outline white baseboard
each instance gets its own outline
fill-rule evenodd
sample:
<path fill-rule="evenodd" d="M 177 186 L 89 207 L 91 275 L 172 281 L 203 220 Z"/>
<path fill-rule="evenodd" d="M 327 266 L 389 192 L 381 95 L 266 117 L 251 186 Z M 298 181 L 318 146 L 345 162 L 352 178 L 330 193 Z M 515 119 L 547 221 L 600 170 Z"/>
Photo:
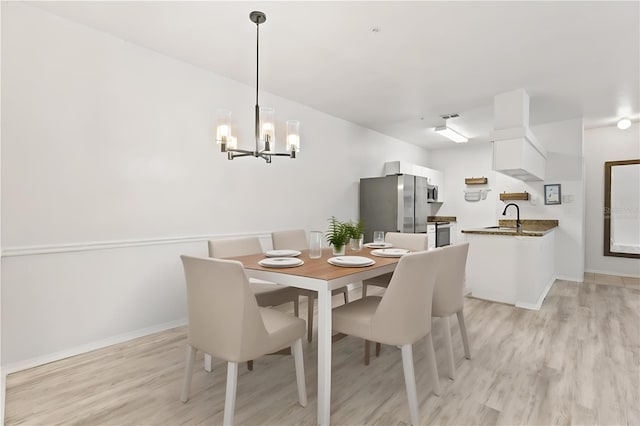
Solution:
<path fill-rule="evenodd" d="M 636 274 L 622 273 L 619 271 L 612 271 L 592 270 L 587 270 L 584 272 L 591 273 L 596 273 L 606 275 L 620 276 L 625 277 L 640 278 L 640 274 Z"/>
<path fill-rule="evenodd" d="M 567 281 L 576 282 L 580 283 L 584 281 L 584 277 L 583 276 L 579 277 L 560 276 L 559 276 L 556 276 L 556 279 L 561 280 Z"/>
<path fill-rule="evenodd" d="M 546 286 L 539 298 L 537 302 L 533 304 L 529 303 L 516 302 L 515 305 L 516 307 L 538 311 L 541 307 L 546 296 L 547 295 L 556 279 L 557 278 L 552 278 Z"/>
<path fill-rule="evenodd" d="M 32 358 L 20 361 L 2 366 L 2 376 L 3 380 L 9 374 L 23 370 L 66 358 L 127 341 L 187 324 L 187 318 L 156 325 L 111 337 L 61 351 Z"/>

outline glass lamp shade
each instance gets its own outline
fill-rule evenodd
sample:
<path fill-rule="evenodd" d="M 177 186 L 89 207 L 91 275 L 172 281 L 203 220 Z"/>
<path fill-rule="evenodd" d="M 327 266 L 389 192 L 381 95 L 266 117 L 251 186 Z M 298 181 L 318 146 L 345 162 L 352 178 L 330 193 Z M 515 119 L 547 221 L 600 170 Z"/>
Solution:
<path fill-rule="evenodd" d="M 293 120 L 288 120 L 286 123 L 287 135 L 286 142 L 287 140 L 286 150 L 292 152 L 299 152 L 300 148 L 299 121 Z"/>
<path fill-rule="evenodd" d="M 222 109 L 217 111 L 216 139 L 217 144 L 228 143 L 231 136 L 231 111 Z"/>
<path fill-rule="evenodd" d="M 232 135 L 228 138 L 227 147 L 228 150 L 233 150 L 237 149 L 237 137 L 236 137 Z"/>
<path fill-rule="evenodd" d="M 260 108 L 260 139 L 262 143 L 264 148 L 270 151 L 275 151 L 275 112 L 273 108 Z M 270 144 L 267 148 L 267 141 Z"/>

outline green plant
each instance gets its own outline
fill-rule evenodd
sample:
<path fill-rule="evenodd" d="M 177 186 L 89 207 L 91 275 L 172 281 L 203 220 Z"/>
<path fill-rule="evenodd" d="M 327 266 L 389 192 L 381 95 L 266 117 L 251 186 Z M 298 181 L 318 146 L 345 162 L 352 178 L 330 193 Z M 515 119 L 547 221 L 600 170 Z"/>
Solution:
<path fill-rule="evenodd" d="M 345 245 L 348 241 L 350 237 L 348 225 L 339 221 L 333 216 L 329 220 L 329 228 L 326 234 L 326 240 L 337 249 L 338 249 Z"/>
<path fill-rule="evenodd" d="M 360 220 L 356 222 L 350 222 L 346 224 L 347 229 L 348 231 L 349 237 L 353 239 L 360 239 L 364 231 L 364 224 L 362 220 Z"/>

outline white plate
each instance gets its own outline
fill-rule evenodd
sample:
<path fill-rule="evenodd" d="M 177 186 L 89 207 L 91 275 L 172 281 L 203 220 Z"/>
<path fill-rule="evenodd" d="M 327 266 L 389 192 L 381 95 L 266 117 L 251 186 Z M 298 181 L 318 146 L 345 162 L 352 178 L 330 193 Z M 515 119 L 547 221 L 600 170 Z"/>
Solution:
<path fill-rule="evenodd" d="M 302 253 L 301 252 L 297 250 L 288 250 L 284 249 L 286 250 L 271 250 L 266 252 L 264 256 L 271 257 L 293 257 L 298 256 Z"/>
<path fill-rule="evenodd" d="M 360 267 L 369 266 L 375 264 L 375 260 L 366 257 L 356 256 L 340 256 L 336 257 L 333 257 L 327 260 L 330 264 L 337 266 L 350 267 Z"/>
<path fill-rule="evenodd" d="M 277 268 L 284 268 L 295 267 L 303 265 L 304 261 L 298 258 L 292 257 L 278 257 L 276 258 L 270 258 L 264 259 L 258 262 L 258 264 L 264 267 Z"/>
<path fill-rule="evenodd" d="M 372 255 L 382 257 L 391 257 L 393 258 L 400 257 L 406 254 L 410 253 L 410 251 L 405 249 L 393 248 L 389 249 L 384 249 L 372 250 L 371 253 Z"/>
<path fill-rule="evenodd" d="M 365 247 L 370 248 L 390 248 L 394 246 L 390 243 L 383 242 L 385 243 L 368 243 L 364 244 Z"/>

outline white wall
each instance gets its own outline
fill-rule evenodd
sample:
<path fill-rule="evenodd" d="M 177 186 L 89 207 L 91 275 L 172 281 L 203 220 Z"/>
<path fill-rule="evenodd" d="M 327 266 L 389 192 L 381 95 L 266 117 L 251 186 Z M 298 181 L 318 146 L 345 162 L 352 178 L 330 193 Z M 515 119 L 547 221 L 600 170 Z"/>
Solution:
<path fill-rule="evenodd" d="M 429 167 L 445 172 L 446 200 L 437 212 L 438 215 L 448 215 L 457 216 L 457 232 L 466 229 L 496 225 L 499 219 L 508 218 L 515 218 L 515 209 L 510 207 L 507 218 L 501 215 L 506 204 L 499 200 L 499 192 L 529 192 L 535 201 L 516 201 L 520 209 L 521 219 L 559 219 L 559 228 L 555 231 L 556 273 L 558 277 L 582 282 L 584 269 L 584 198 L 582 156 L 583 126 L 581 119 L 544 124 L 532 127 L 533 132 L 548 151 L 545 182 L 523 182 L 492 170 L 492 146 L 488 144 L 460 144 L 449 149 L 432 151 L 429 158 Z M 545 184 L 560 183 L 563 195 L 573 195 L 573 202 L 559 205 L 544 205 L 543 193 Z M 464 189 L 491 189 L 486 199 L 474 202 L 464 201 Z M 488 177 L 488 185 L 464 185 L 464 177 Z M 457 239 L 464 238 L 458 233 Z"/>
<path fill-rule="evenodd" d="M 242 233 L 259 234 L 287 228 L 326 229 L 328 217 L 357 218 L 358 178 L 382 175 L 384 161 L 407 160 L 426 166 L 427 151 L 275 96 L 263 93 L 260 104 L 275 107 L 282 136 L 285 118 L 301 120 L 302 148 L 298 159 L 277 158 L 269 165 L 253 157 L 228 161 L 211 140 L 217 107 L 234 110 L 241 145 L 251 149 L 254 89 L 23 4 L 3 2 L 2 27 L 2 277 L 2 365 L 22 365 L 138 332 L 181 322 L 186 315 L 179 253 L 206 254 L 206 237 Z"/>
<path fill-rule="evenodd" d="M 640 259 L 634 259 L 603 256 L 604 216 L 604 163 L 608 161 L 614 161 L 636 159 L 640 159 L 640 125 L 636 123 L 626 130 L 620 130 L 614 126 L 589 130 L 585 131 L 585 153 L 587 194 L 586 201 L 586 224 L 587 228 L 586 271 L 626 276 L 640 277 Z M 628 185 L 635 185 L 636 191 L 640 190 L 639 182 L 629 182 Z"/>

